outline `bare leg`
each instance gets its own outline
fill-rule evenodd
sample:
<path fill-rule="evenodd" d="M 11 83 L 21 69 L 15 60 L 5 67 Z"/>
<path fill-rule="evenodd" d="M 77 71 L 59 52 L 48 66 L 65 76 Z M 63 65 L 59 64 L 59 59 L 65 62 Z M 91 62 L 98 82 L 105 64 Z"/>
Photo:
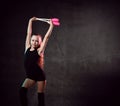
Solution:
<path fill-rule="evenodd" d="M 33 86 L 36 82 L 35 81 L 28 78 L 26 78 L 22 85 L 22 87 L 29 88 Z"/>
<path fill-rule="evenodd" d="M 38 86 L 37 90 L 39 91 L 36 92 L 40 93 L 44 92 L 46 87 L 46 80 L 44 81 L 38 81 L 37 83 L 37 88 Z"/>

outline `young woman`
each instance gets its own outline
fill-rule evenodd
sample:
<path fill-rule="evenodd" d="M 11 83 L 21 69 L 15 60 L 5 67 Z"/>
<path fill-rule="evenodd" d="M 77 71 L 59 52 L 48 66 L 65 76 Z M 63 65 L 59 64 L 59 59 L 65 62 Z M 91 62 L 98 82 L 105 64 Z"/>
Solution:
<path fill-rule="evenodd" d="M 44 51 L 49 38 L 53 29 L 53 24 L 51 19 L 50 19 L 46 21 L 49 25 L 48 31 L 47 32 L 44 37 L 43 42 L 42 39 L 41 35 L 32 35 L 32 22 L 37 20 L 39 18 L 33 17 L 29 20 L 28 26 L 26 40 L 25 47 L 25 51 L 24 56 L 25 54 L 24 64 L 26 72 L 26 74 L 27 76 L 20 89 L 20 98 L 21 106 L 28 106 L 27 99 L 27 92 L 28 88 L 32 87 L 36 82 L 37 84 L 38 100 L 38 106 L 45 106 L 44 99 L 44 92 L 46 84 L 46 80 L 44 70 Z"/>

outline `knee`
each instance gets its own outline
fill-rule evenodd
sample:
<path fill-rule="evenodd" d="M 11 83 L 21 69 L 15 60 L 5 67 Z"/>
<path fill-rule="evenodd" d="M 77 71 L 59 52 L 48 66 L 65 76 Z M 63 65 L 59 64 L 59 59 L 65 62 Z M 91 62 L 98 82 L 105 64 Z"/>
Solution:
<path fill-rule="evenodd" d="M 44 93 L 45 91 L 45 89 L 43 88 L 39 89 L 37 89 L 37 92 L 40 93 Z"/>
<path fill-rule="evenodd" d="M 40 93 L 44 93 L 45 91 L 45 87 L 38 87 L 37 92 Z"/>

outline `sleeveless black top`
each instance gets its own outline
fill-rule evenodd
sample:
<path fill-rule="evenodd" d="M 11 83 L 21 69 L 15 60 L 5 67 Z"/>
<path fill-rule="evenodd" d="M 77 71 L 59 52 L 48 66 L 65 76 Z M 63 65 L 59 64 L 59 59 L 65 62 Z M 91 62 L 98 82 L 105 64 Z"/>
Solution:
<path fill-rule="evenodd" d="M 24 58 L 24 65 L 26 72 L 27 78 L 29 78 L 36 81 L 44 81 L 45 79 L 45 74 L 41 67 L 40 68 L 40 64 L 39 66 L 38 64 L 40 57 L 37 51 L 37 49 L 36 49 L 32 51 L 31 52 L 29 47 L 25 53 Z"/>

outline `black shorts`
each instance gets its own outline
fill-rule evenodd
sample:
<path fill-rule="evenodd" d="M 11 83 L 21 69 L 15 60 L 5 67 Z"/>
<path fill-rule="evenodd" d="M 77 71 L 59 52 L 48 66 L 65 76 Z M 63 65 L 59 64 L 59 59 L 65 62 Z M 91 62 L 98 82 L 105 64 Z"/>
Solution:
<path fill-rule="evenodd" d="M 46 80 L 46 76 L 44 71 L 40 69 L 36 69 L 32 70 L 27 70 L 26 73 L 27 78 L 37 81 L 45 81 Z"/>

